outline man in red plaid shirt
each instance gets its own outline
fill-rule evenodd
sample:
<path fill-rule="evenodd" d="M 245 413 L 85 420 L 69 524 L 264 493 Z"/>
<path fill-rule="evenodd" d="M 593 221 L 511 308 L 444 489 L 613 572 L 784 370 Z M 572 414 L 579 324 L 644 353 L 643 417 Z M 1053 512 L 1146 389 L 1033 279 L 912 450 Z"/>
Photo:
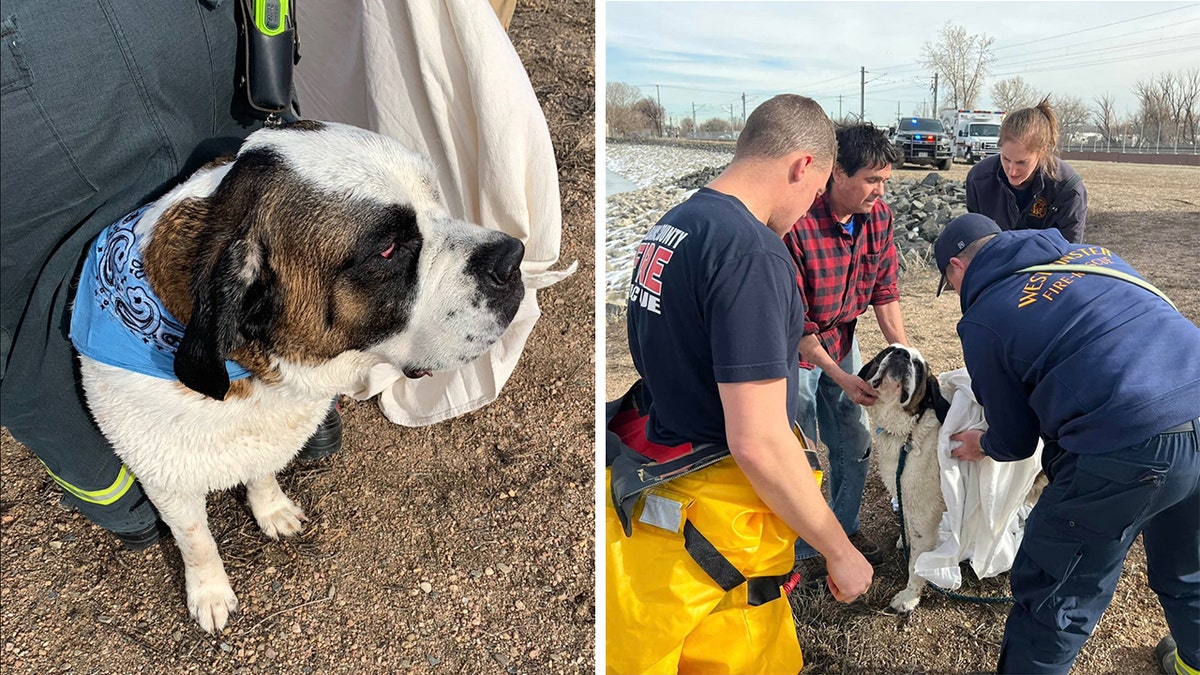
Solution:
<path fill-rule="evenodd" d="M 891 211 L 882 199 L 885 184 L 901 154 L 882 132 L 869 124 L 839 128 L 837 161 L 825 191 L 784 238 L 797 264 L 797 282 L 806 307 L 804 336 L 800 343 L 800 398 L 795 417 L 809 438 L 819 438 L 829 449 L 829 467 L 825 474 L 830 490 L 831 507 L 850 540 L 872 564 L 882 558 L 878 547 L 859 533 L 859 514 L 868 468 L 871 437 L 864 405 L 873 404 L 877 392 L 857 375 L 862 363 L 855 333 L 858 318 L 871 306 L 884 337 L 890 343 L 908 344 L 899 303 L 897 284 L 897 256 L 893 240 Z M 824 563 L 814 549 L 802 540 L 797 542 L 796 553 L 805 577 L 812 582 L 825 576 Z"/>

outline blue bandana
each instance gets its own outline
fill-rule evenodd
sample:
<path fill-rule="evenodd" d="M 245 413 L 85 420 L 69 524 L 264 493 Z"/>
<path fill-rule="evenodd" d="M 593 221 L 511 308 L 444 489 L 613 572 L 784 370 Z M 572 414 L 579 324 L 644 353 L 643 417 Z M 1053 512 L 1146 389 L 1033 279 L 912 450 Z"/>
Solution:
<path fill-rule="evenodd" d="M 130 214 L 102 231 L 90 246 L 80 277 L 71 319 L 70 339 L 80 353 L 99 362 L 158 378 L 174 380 L 174 356 L 182 340 L 185 326 L 169 313 L 149 285 L 141 257 L 141 238 L 133 232 L 149 204 Z M 230 381 L 249 377 L 250 373 L 233 361 L 225 361 Z"/>

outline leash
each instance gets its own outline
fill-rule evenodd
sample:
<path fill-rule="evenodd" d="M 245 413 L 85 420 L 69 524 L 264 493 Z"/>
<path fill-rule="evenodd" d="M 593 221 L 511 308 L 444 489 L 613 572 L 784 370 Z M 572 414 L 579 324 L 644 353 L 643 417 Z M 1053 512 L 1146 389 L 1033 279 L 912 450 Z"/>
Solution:
<path fill-rule="evenodd" d="M 911 430 L 905 442 L 901 447 L 896 478 L 896 489 L 901 538 L 906 568 L 909 563 L 911 554 L 905 526 L 901 480 L 905 466 L 907 456 L 912 446 L 912 433 Z M 1010 596 L 1000 597 L 974 596 L 962 594 L 942 588 L 927 580 L 927 585 L 938 593 L 948 598 L 980 604 L 999 604 L 1012 603 L 1014 599 Z"/>

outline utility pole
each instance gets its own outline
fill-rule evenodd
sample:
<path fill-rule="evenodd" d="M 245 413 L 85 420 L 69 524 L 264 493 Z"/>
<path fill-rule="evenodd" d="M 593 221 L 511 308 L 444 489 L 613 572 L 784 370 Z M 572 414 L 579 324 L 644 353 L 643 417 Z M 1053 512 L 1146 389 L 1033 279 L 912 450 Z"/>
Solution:
<path fill-rule="evenodd" d="M 730 120 L 731 132 L 735 130 L 734 127 L 734 104 L 729 104 L 729 110 Z"/>
<path fill-rule="evenodd" d="M 939 74 L 935 71 L 933 83 L 933 108 L 932 112 L 931 117 L 937 115 L 937 111 L 938 83 L 938 78 Z"/>
<path fill-rule="evenodd" d="M 839 102 L 839 109 L 838 118 L 839 124 L 843 117 L 842 105 L 843 95 L 838 95 Z"/>
<path fill-rule="evenodd" d="M 899 124 L 899 121 L 901 117 L 901 103 L 899 100 L 897 103 L 897 111 L 896 115 L 897 125 Z"/>
<path fill-rule="evenodd" d="M 692 113 L 693 111 L 692 120 L 692 138 L 696 138 L 696 134 L 698 130 L 698 121 L 696 118 L 696 107 L 694 102 L 692 102 Z"/>
<path fill-rule="evenodd" d="M 745 124 L 746 116 L 746 95 L 744 92 L 741 97 L 742 101 L 742 114 L 743 112 L 742 119 L 743 125 Z"/>
<path fill-rule="evenodd" d="M 865 66 L 861 66 L 860 85 L 860 106 L 859 123 L 864 122 L 865 106 Z"/>
<path fill-rule="evenodd" d="M 656 111 L 656 115 L 659 119 L 659 137 L 662 137 L 663 133 L 662 124 L 662 111 L 661 100 L 660 85 L 656 84 L 656 93 L 658 109 Z"/>

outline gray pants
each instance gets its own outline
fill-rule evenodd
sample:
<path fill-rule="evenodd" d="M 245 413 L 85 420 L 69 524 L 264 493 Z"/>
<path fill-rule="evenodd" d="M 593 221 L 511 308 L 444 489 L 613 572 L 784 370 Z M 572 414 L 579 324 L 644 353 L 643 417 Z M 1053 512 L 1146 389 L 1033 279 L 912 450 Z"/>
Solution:
<path fill-rule="evenodd" d="M 138 484 L 133 482 L 87 412 L 79 382 L 77 358 L 67 336 L 74 281 L 87 244 L 103 228 L 144 203 L 160 196 L 175 182 L 218 154 L 233 152 L 252 128 L 235 120 L 231 112 L 237 44 L 233 1 L 143 3 L 130 0 L 100 0 L 82 3 L 59 0 L 6 0 L 0 18 L 0 112 L 2 116 L 0 183 L 0 339 L 0 421 L 41 460 L 75 506 L 96 524 L 115 532 L 136 532 L 152 527 L 157 517 Z"/>

